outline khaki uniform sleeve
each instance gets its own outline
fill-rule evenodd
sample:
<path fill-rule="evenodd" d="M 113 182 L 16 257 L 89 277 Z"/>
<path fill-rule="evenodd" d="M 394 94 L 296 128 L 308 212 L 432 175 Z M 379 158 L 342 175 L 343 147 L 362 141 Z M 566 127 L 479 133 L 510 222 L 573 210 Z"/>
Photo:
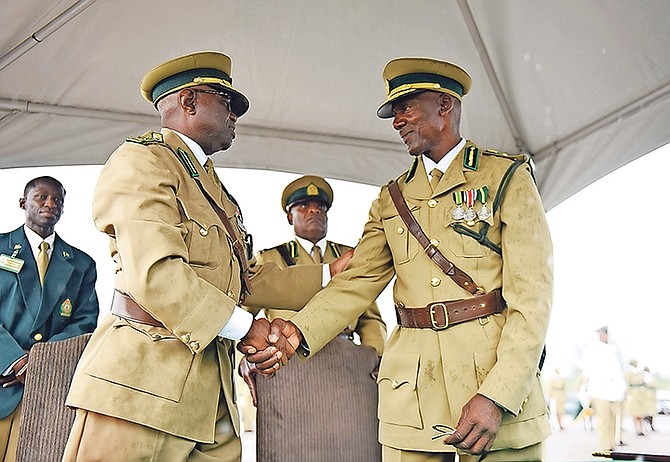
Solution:
<path fill-rule="evenodd" d="M 497 361 L 477 392 L 492 399 L 514 414 L 519 412 L 528 396 L 538 370 L 538 365 L 549 323 L 553 293 L 553 267 L 552 244 L 543 206 L 539 194 L 528 169 L 523 167 L 514 174 L 500 209 L 502 227 L 503 295 L 507 303 L 507 317 L 497 349 Z"/>

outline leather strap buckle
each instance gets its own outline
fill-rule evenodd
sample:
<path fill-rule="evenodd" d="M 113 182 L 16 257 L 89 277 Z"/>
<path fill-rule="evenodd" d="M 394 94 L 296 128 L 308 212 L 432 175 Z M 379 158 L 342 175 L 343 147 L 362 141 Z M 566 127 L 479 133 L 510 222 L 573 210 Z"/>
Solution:
<path fill-rule="evenodd" d="M 446 329 L 449 325 L 449 321 L 447 309 L 446 305 L 442 302 L 438 302 L 431 305 L 429 310 L 430 318 L 431 325 L 434 330 L 442 330 Z M 438 307 L 441 308 L 444 316 L 444 324 L 440 325 L 438 321 L 436 320 L 435 315 Z"/>

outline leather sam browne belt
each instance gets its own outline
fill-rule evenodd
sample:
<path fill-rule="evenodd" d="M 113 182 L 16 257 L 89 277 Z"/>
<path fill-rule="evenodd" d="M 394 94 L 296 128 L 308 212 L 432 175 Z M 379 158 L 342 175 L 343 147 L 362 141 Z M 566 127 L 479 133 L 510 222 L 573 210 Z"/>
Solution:
<path fill-rule="evenodd" d="M 430 328 L 434 330 L 442 330 L 457 324 L 501 312 L 506 308 L 506 304 L 502 296 L 501 289 L 496 289 L 485 294 L 466 299 L 431 303 L 424 307 L 413 308 L 405 307 L 400 304 L 396 305 L 396 315 L 398 324 L 403 327 L 416 328 Z"/>
<path fill-rule="evenodd" d="M 136 302 L 132 298 L 116 290 L 114 292 L 111 309 L 111 313 L 121 318 L 132 321 L 156 327 L 161 327 L 166 328 L 163 324 L 152 316 L 146 311 Z"/>

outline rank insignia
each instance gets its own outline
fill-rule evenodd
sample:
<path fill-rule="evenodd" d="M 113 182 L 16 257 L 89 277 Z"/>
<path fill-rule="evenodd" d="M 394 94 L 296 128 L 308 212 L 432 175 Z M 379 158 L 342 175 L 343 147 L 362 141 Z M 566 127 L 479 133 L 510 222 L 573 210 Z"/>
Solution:
<path fill-rule="evenodd" d="M 69 298 L 68 297 L 61 305 L 59 314 L 64 317 L 70 317 L 72 313 L 72 304 Z"/>
<path fill-rule="evenodd" d="M 480 155 L 480 150 L 475 146 L 470 146 L 466 148 L 464 155 L 463 165 L 466 169 L 477 171 L 478 167 Z"/>

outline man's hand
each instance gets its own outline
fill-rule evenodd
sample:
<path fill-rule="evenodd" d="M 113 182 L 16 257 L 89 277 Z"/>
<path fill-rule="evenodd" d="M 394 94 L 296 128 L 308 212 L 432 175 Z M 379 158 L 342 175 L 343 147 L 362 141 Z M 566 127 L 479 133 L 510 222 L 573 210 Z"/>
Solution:
<path fill-rule="evenodd" d="M 249 389 L 254 407 L 257 407 L 257 394 L 256 389 L 255 376 L 258 372 L 254 363 L 248 362 L 246 358 L 242 358 L 239 364 L 238 369 L 238 373 L 243 379 Z"/>
<path fill-rule="evenodd" d="M 25 381 L 25 375 L 27 367 L 28 359 L 27 355 L 18 360 L 17 362 L 13 367 L 12 373 L 7 376 L 0 376 L 0 383 L 3 388 L 19 385 L 24 385 Z"/>
<path fill-rule="evenodd" d="M 244 354 L 250 363 L 254 363 L 258 372 L 267 375 L 271 375 L 281 366 L 286 365 L 298 347 L 301 340 L 300 332 L 292 322 L 277 318 L 271 322 L 262 318 L 254 321 L 250 330 L 237 346 L 238 350 Z"/>
<path fill-rule="evenodd" d="M 480 454 L 485 455 L 490 449 L 495 439 L 500 426 L 503 410 L 492 401 L 482 395 L 476 394 L 466 403 L 462 409 L 461 415 L 453 433 L 444 439 L 444 444 L 448 444 L 472 454 Z"/>
<path fill-rule="evenodd" d="M 354 249 L 351 249 L 346 252 L 342 254 L 339 258 L 329 264 L 329 267 L 331 278 L 345 270 L 347 266 L 354 254 Z"/>

